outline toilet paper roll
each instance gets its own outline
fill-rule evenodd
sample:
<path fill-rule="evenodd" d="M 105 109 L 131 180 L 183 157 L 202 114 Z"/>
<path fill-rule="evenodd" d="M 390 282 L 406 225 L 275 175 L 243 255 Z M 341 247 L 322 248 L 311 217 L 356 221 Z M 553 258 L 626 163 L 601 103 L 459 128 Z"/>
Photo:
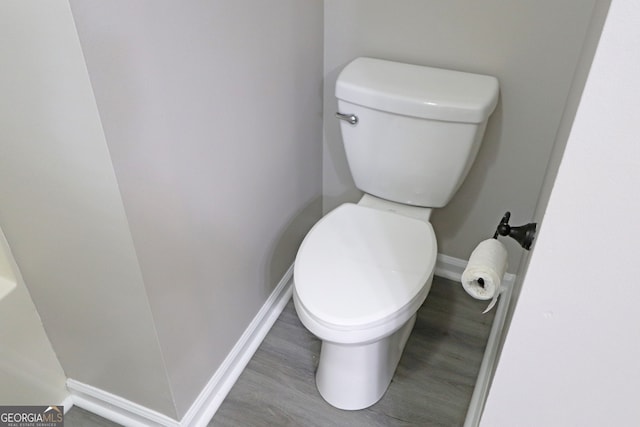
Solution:
<path fill-rule="evenodd" d="M 501 282 L 507 268 L 507 251 L 503 244 L 496 239 L 487 239 L 479 244 L 474 250 L 471 255 L 468 263 L 462 275 L 461 281 L 464 289 L 469 295 L 476 299 L 483 300 L 492 300 L 490 304 L 484 312 L 485 313 L 490 310 L 494 306 L 501 291 Z"/>

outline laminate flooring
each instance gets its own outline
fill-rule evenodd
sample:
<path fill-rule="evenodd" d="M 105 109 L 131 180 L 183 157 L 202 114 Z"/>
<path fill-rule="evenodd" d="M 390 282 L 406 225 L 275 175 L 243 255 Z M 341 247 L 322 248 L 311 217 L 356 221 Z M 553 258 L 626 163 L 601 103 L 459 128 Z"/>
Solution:
<path fill-rule="evenodd" d="M 418 312 L 417 320 L 391 384 L 380 401 L 367 409 L 356 411 L 342 411 L 327 404 L 317 392 L 314 375 L 317 366 L 321 343 L 299 321 L 292 302 L 288 304 L 209 424 L 209 427 L 255 427 L 274 426 L 335 427 L 414 426 L 462 426 L 474 387 L 493 319 L 493 312 L 483 315 L 488 302 L 474 300 L 466 294 L 459 283 L 436 277 L 428 297 Z"/>
<path fill-rule="evenodd" d="M 435 277 L 429 296 L 418 312 L 417 320 L 393 379 L 386 393 L 378 403 L 366 409 L 358 411 L 342 411 L 327 404 L 317 392 L 314 375 L 320 350 L 320 341 L 305 329 L 298 319 L 292 301 L 288 304 L 209 424 L 209 427 L 279 427 L 283 426 L 308 427 L 355 427 L 434 426 L 455 427 L 463 425 L 481 362 L 493 319 L 493 311 L 483 316 L 487 301 L 475 301 L 465 293 L 459 283 Z M 65 424 L 70 427 L 113 427 L 119 425 L 75 406 L 65 416 Z"/>
<path fill-rule="evenodd" d="M 74 406 L 64 415 L 64 423 L 65 427 L 118 427 L 122 425 L 111 421 L 76 406 Z"/>

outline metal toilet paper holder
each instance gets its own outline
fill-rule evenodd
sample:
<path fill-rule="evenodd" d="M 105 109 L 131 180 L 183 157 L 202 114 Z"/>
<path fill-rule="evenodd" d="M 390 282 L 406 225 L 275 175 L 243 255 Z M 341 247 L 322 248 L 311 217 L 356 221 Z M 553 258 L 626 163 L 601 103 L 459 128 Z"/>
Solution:
<path fill-rule="evenodd" d="M 536 223 L 530 223 L 520 226 L 514 227 L 509 225 L 511 213 L 507 211 L 498 225 L 493 238 L 497 240 L 498 236 L 509 236 L 518 242 L 522 248 L 523 248 L 529 251 L 535 237 L 537 225 Z"/>

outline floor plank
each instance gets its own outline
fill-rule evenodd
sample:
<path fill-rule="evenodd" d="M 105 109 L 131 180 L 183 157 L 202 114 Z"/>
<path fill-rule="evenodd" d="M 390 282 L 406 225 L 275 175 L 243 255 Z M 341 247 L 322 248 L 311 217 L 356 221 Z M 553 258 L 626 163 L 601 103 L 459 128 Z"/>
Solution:
<path fill-rule="evenodd" d="M 391 385 L 381 400 L 370 408 L 358 411 L 345 411 L 334 408 L 325 402 L 317 392 L 314 375 L 320 349 L 320 341 L 307 331 L 299 321 L 291 301 L 251 360 L 210 423 L 208 427 L 316 426 L 320 427 L 341 426 L 462 426 L 471 397 L 493 319 L 493 312 L 482 315 L 487 302 L 473 300 L 462 289 L 459 283 L 436 277 L 429 296 L 418 312 L 417 321 Z"/>
<path fill-rule="evenodd" d="M 74 405 L 64 416 L 64 423 L 65 427 L 117 427 L 121 425 L 108 420 Z"/>
<path fill-rule="evenodd" d="M 481 314 L 488 303 L 471 299 L 457 283 L 436 276 L 429 296 L 418 312 L 417 321 L 391 385 L 381 400 L 371 407 L 360 411 L 345 411 L 334 408 L 325 402 L 317 392 L 314 375 L 320 349 L 320 341 L 307 331 L 300 322 L 291 301 L 287 306 L 257 351 L 210 423 L 208 427 L 259 427 L 268 426 L 343 427 L 446 426 L 462 426 L 474 386 L 493 318 L 493 312 L 486 315 Z M 114 427 L 118 425 L 75 406 L 65 416 L 65 425 L 72 427 Z"/>

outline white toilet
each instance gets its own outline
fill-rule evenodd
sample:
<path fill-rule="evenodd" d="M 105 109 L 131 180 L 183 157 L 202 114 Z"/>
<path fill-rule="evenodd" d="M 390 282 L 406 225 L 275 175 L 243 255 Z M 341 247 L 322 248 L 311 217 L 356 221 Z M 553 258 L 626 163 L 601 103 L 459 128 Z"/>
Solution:
<path fill-rule="evenodd" d="M 464 180 L 480 146 L 488 118 L 495 108 L 498 96 L 498 81 L 494 77 L 399 63 L 370 58 L 358 58 L 346 66 L 337 79 L 336 87 L 343 140 L 351 172 L 357 187 L 365 193 L 358 204 L 345 203 L 323 217 L 307 234 L 297 254 L 294 270 L 294 304 L 299 317 L 306 328 L 323 341 L 316 377 L 317 388 L 326 401 L 337 408 L 349 410 L 363 409 L 377 402 L 385 392 L 391 380 L 415 321 L 416 313 L 430 291 L 437 252 L 436 238 L 429 220 L 432 208 L 445 206 Z"/>

